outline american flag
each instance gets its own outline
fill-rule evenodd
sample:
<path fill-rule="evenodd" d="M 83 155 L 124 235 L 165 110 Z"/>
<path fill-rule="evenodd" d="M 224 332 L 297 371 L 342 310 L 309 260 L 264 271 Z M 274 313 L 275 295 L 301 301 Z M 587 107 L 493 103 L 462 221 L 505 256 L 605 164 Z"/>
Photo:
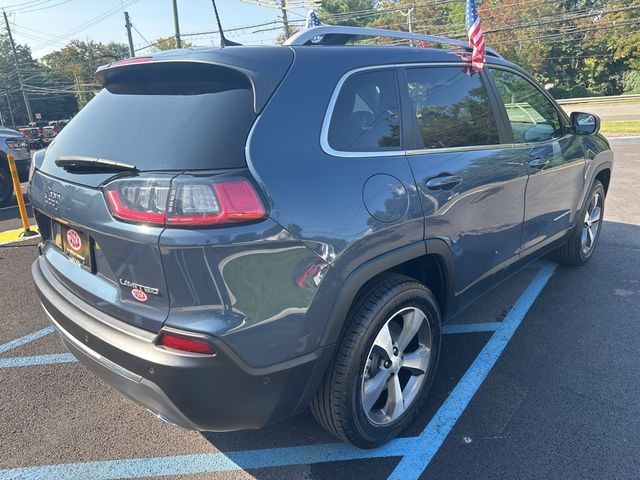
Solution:
<path fill-rule="evenodd" d="M 305 25 L 305 28 L 310 28 L 320 26 L 322 25 L 318 17 L 313 9 L 312 9 L 307 13 Z M 310 41 L 313 43 L 320 43 L 324 36 L 316 36 Z"/>
<path fill-rule="evenodd" d="M 314 10 L 310 10 L 307 14 L 305 28 L 308 28 L 320 26 L 321 24 Z"/>
<path fill-rule="evenodd" d="M 475 0 L 467 0 L 466 5 L 466 26 L 469 39 L 469 43 L 473 50 L 471 57 L 471 64 L 472 70 L 477 72 L 482 70 L 485 62 L 485 49 L 484 36 L 479 15 L 475 4 Z"/>

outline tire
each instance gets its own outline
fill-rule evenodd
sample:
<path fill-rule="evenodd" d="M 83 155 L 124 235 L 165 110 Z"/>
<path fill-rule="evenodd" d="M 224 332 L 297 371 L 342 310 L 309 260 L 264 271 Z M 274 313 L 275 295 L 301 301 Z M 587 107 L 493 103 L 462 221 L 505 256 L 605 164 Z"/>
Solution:
<path fill-rule="evenodd" d="M 375 281 L 357 298 L 349 313 L 346 329 L 323 381 L 311 403 L 311 411 L 319 423 L 327 430 L 340 439 L 362 448 L 374 448 L 398 436 L 414 419 L 426 397 L 434 378 L 440 349 L 441 325 L 439 308 L 433 295 L 425 286 L 410 278 L 391 273 Z"/>
<path fill-rule="evenodd" d="M 599 180 L 595 180 L 591 188 L 590 192 L 580 213 L 577 224 L 566 242 L 555 251 L 555 257 L 560 263 L 573 266 L 578 266 L 586 264 L 593 255 L 596 249 L 601 231 L 605 208 L 605 193 L 603 185 Z M 597 213 L 594 209 L 598 209 Z"/>
<path fill-rule="evenodd" d="M 3 166 L 0 169 L 0 207 L 4 205 L 9 202 L 12 197 L 14 189 L 12 179 L 9 170 Z"/>

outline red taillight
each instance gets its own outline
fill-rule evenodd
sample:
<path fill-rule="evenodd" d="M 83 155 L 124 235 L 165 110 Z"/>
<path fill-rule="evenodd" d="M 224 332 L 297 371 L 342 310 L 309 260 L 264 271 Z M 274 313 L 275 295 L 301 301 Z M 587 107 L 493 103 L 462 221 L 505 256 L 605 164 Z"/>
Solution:
<path fill-rule="evenodd" d="M 266 211 L 255 189 L 247 179 L 231 179 L 223 180 L 219 177 L 191 175 L 180 175 L 172 180 L 170 178 L 151 175 L 141 175 L 137 177 L 122 178 L 108 184 L 104 190 L 112 215 L 119 219 L 136 223 L 182 227 L 191 226 L 221 225 L 259 220 L 266 217 Z"/>
<path fill-rule="evenodd" d="M 266 213 L 261 201 L 251 184 L 246 180 L 236 180 L 205 185 L 200 183 L 178 186 L 175 191 L 176 195 L 174 202 L 175 207 L 167 219 L 167 225 L 211 225 L 249 221 L 264 218 Z M 201 197 L 196 201 L 188 196 L 199 195 Z M 191 206 L 195 203 L 199 204 L 199 209 L 195 209 Z M 183 208 L 188 204 L 190 208 Z"/>
<path fill-rule="evenodd" d="M 210 344 L 204 340 L 180 335 L 169 332 L 163 332 L 160 336 L 157 343 L 162 346 L 173 349 L 191 353 L 207 354 L 211 355 L 215 354 L 215 352 Z"/>
<path fill-rule="evenodd" d="M 118 191 L 115 190 L 105 192 L 107 199 L 113 215 L 118 218 L 125 220 L 151 224 L 165 225 L 166 219 L 166 215 L 163 213 L 157 213 L 146 211 L 139 211 L 127 207 L 123 202 Z"/>

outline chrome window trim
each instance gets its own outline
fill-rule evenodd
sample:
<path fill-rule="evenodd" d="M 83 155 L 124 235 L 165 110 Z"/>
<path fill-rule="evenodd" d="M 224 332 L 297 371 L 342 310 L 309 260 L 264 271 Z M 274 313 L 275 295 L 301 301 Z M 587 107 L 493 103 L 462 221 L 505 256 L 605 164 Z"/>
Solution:
<path fill-rule="evenodd" d="M 322 128 L 320 132 L 320 146 L 325 153 L 333 157 L 352 158 L 393 157 L 410 154 L 417 150 L 402 150 L 404 149 L 393 150 L 348 152 L 334 149 L 329 143 L 329 129 L 335 106 L 343 86 L 350 77 L 358 73 L 374 70 L 383 70 L 407 67 L 456 67 L 469 65 L 469 62 L 432 62 L 430 63 L 397 63 L 378 65 L 373 65 L 366 67 L 361 67 L 350 70 L 341 77 L 333 91 L 327 107 L 322 124 Z M 449 148 L 431 149 L 440 152 L 450 150 Z M 399 121 L 402 125 L 402 116 Z"/>

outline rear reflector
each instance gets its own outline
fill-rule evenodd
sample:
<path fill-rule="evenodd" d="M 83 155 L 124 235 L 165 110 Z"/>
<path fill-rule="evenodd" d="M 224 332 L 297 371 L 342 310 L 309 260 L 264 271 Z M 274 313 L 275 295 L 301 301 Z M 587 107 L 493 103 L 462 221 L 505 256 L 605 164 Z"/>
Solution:
<path fill-rule="evenodd" d="M 192 353 L 215 355 L 215 352 L 210 344 L 203 340 L 179 335 L 169 332 L 163 332 L 160 336 L 157 344 L 172 349 Z"/>

